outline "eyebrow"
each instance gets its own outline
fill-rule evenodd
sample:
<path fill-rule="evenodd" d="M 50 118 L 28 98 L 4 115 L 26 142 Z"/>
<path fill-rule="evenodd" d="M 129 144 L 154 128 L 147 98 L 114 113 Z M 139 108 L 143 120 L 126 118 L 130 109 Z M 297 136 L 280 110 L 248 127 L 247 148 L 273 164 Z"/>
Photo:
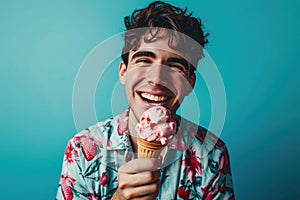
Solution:
<path fill-rule="evenodd" d="M 138 57 L 144 57 L 142 56 L 154 58 L 156 57 L 154 53 L 149 51 L 138 51 L 140 52 L 136 52 L 135 55 L 134 53 L 131 59 L 133 60 L 134 59 Z"/>
<path fill-rule="evenodd" d="M 185 59 L 181 58 L 173 57 L 168 59 L 167 58 L 167 62 L 179 63 L 182 64 L 185 68 L 187 71 L 189 68 L 189 62 Z M 146 57 L 156 58 L 156 56 L 153 52 L 149 51 L 141 51 L 134 53 L 131 59 L 132 59 L 132 60 L 136 58 L 145 56 Z"/>
<path fill-rule="evenodd" d="M 166 61 L 169 62 L 173 62 L 182 64 L 186 69 L 187 71 L 189 68 L 189 62 L 186 60 L 182 58 L 178 58 L 174 57 L 172 58 L 170 58 Z"/>

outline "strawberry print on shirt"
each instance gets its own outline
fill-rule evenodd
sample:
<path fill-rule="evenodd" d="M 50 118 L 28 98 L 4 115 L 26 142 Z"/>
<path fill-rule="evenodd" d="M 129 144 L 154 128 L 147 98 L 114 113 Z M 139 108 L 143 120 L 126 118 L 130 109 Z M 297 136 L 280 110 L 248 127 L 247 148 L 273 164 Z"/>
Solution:
<path fill-rule="evenodd" d="M 88 128 L 78 133 L 68 142 L 64 156 L 62 169 L 56 199 L 63 200 L 107 200 L 111 198 L 118 186 L 118 177 L 117 171 L 119 167 L 135 158 L 129 138 L 128 127 L 128 109 L 123 114 L 106 120 Z M 234 199 L 234 195 L 228 150 L 223 142 L 213 134 L 185 119 L 177 116 L 178 131 L 173 141 L 170 142 L 166 149 L 163 161 L 163 166 L 161 170 L 161 183 L 159 194 L 156 199 L 185 199 L 183 200 L 196 199 L 210 200 L 215 199 Z"/>

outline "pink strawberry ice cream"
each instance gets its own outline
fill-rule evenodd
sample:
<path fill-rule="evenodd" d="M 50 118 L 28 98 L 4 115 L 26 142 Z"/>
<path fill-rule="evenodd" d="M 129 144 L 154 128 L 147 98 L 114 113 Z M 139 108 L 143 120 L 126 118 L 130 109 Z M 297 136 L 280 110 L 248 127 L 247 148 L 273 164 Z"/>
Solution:
<path fill-rule="evenodd" d="M 138 123 L 136 127 L 136 131 L 139 137 L 147 141 L 160 141 L 162 145 L 166 146 L 171 138 L 175 135 L 176 131 L 176 124 L 175 120 L 171 117 L 171 115 L 170 111 L 166 108 L 162 106 L 154 106 L 145 111 L 140 118 L 140 123 Z"/>

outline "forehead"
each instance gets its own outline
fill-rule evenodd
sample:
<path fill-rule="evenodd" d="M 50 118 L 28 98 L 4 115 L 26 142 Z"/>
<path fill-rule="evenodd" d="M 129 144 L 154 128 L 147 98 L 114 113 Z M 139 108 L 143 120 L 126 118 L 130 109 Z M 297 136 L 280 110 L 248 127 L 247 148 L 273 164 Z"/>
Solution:
<path fill-rule="evenodd" d="M 144 51 L 150 51 L 156 54 L 161 55 L 180 57 L 184 58 L 188 61 L 190 61 L 190 58 L 181 51 L 180 50 L 179 51 L 181 42 L 173 36 L 165 32 L 160 32 L 154 37 L 148 32 L 146 32 L 140 39 L 139 44 L 137 48 L 131 51 L 131 52 Z"/>

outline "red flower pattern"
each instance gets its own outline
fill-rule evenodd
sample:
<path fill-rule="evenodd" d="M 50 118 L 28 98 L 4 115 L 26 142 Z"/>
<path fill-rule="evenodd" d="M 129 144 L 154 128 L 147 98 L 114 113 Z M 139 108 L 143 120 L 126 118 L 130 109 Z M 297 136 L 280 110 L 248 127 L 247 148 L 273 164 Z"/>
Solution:
<path fill-rule="evenodd" d="M 179 197 L 184 199 L 187 200 L 188 199 L 190 194 L 190 190 L 185 190 L 183 186 L 180 186 L 178 190 L 178 195 Z"/>
<path fill-rule="evenodd" d="M 197 195 L 201 195 L 202 199 L 209 200 L 216 198 L 217 195 L 226 193 L 226 197 L 231 195 L 230 199 L 234 200 L 234 194 L 228 190 L 232 187 L 231 182 L 226 179 L 230 174 L 223 178 L 223 174 L 230 173 L 228 153 L 222 141 L 218 139 L 215 140 L 215 149 L 220 149 L 216 154 L 212 159 L 221 158 L 213 161 L 218 162 L 220 167 L 218 172 L 210 177 L 202 176 L 202 171 L 200 161 L 200 150 L 196 145 L 187 150 L 182 136 L 178 138 L 174 138 L 170 148 L 175 147 L 186 150 L 186 154 L 182 158 L 180 166 L 184 173 L 180 173 L 180 186 L 177 191 L 177 198 L 187 199 L 196 197 Z M 119 154 L 118 150 L 115 150 L 112 146 L 110 138 L 102 137 L 103 133 L 99 129 L 75 136 L 73 140 L 74 143 L 68 143 L 65 153 L 64 163 L 74 163 L 74 161 L 83 160 L 90 160 L 94 159 L 98 152 L 98 148 L 103 148 L 103 143 L 107 143 L 107 150 L 110 149 L 114 150 L 114 156 L 115 160 L 119 156 L 124 156 L 124 154 Z M 101 199 L 101 195 L 108 195 L 106 194 L 99 194 L 95 191 L 86 191 L 86 189 L 81 187 L 80 179 L 76 182 L 78 174 L 69 174 L 67 170 L 67 174 L 61 175 L 60 182 L 59 197 L 63 197 L 64 200 L 72 200 L 75 196 L 80 194 L 91 200 Z M 117 129 L 117 136 L 124 140 L 124 135 L 128 128 L 127 126 L 128 118 L 128 109 L 118 118 L 114 119 L 112 128 Z M 107 168 L 101 168 L 101 165 L 99 169 L 100 175 L 100 187 L 111 189 L 113 182 L 117 181 L 115 175 L 111 175 Z M 199 143 L 204 142 L 205 136 L 212 134 L 201 129 L 197 130 L 187 126 L 189 132 L 183 132 L 188 135 L 189 139 L 197 132 L 195 142 Z M 208 184 L 204 186 L 198 184 L 197 186 L 201 187 L 200 192 L 193 187 L 195 182 L 202 181 Z M 171 179 L 173 178 L 172 172 L 166 170 L 163 177 Z M 133 154 L 129 153 L 123 157 L 117 159 L 125 159 L 127 163 L 131 159 Z M 99 180 L 99 175 L 94 173 L 90 175 L 89 174 L 90 180 Z M 102 127 L 108 134 L 111 129 L 107 127 Z M 199 176 L 203 178 L 201 180 L 196 178 Z M 64 167 L 68 167 L 66 164 Z M 76 167 L 77 165 L 72 166 Z"/>
<path fill-rule="evenodd" d="M 222 154 L 221 160 L 220 163 L 220 170 L 223 171 L 221 172 L 225 174 L 229 173 L 230 170 L 229 167 L 230 166 L 228 153 L 227 148 Z"/>
<path fill-rule="evenodd" d="M 213 178 L 210 182 L 210 183 L 205 186 L 204 185 L 201 189 L 201 195 L 204 200 L 209 200 L 213 199 L 213 198 L 219 191 L 218 185 L 214 186 L 213 187 L 213 183 L 220 178 L 220 172 L 218 172 Z"/>
<path fill-rule="evenodd" d="M 218 190 L 222 193 L 225 193 L 226 191 L 226 183 L 224 178 L 222 181 L 221 187 L 220 185 L 220 190 Z"/>
<path fill-rule="evenodd" d="M 81 147 L 83 154 L 86 160 L 89 161 L 93 159 L 96 155 L 97 153 L 97 149 L 93 139 L 87 136 L 76 136 L 75 138 L 74 136 L 74 141 L 77 148 L 79 148 Z"/>
<path fill-rule="evenodd" d="M 103 172 L 101 176 L 101 185 L 104 186 L 107 184 L 107 178 L 108 178 L 105 172 Z"/>
<path fill-rule="evenodd" d="M 88 200 L 99 200 L 99 198 L 93 194 L 90 194 L 87 196 Z"/>
<path fill-rule="evenodd" d="M 221 193 L 225 193 L 226 191 L 226 183 L 225 179 L 223 179 L 220 185 L 218 185 L 212 186 L 212 183 L 220 177 L 220 171 L 215 177 L 211 183 L 201 188 L 202 194 L 202 198 L 205 200 L 212 200 L 219 192 Z M 234 199 L 233 195 L 230 199 Z"/>
<path fill-rule="evenodd" d="M 73 198 L 73 194 L 71 188 L 73 188 L 75 183 L 75 179 L 71 177 L 67 176 L 61 175 L 60 181 L 62 194 L 63 194 L 64 200 L 72 200 Z"/>
<path fill-rule="evenodd" d="M 65 160 L 68 164 L 72 164 L 74 161 L 78 160 L 79 156 L 78 158 L 78 151 L 77 153 L 76 149 L 73 148 L 71 143 L 69 142 L 66 149 L 65 154 Z"/>
<path fill-rule="evenodd" d="M 196 151 L 192 150 L 194 149 L 189 150 L 189 148 L 186 152 L 186 158 L 182 161 L 181 165 L 185 166 L 184 172 L 187 173 L 187 178 L 191 177 L 190 178 L 190 182 L 193 182 L 196 174 L 199 174 L 197 175 L 202 176 L 202 172 L 200 164 L 200 158 L 196 156 Z"/>

